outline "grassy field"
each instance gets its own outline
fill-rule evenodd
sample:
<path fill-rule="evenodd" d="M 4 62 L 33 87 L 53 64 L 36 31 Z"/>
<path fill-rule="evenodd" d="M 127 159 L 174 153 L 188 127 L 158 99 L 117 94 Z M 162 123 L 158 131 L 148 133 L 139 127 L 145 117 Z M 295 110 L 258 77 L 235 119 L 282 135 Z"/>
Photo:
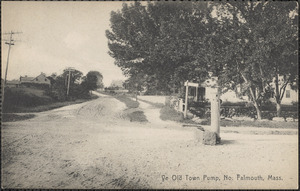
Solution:
<path fill-rule="evenodd" d="M 51 103 L 46 105 L 42 105 L 33 107 L 14 107 L 14 113 L 30 113 L 46 111 L 58 108 L 69 105 L 82 103 L 90 100 L 93 99 L 98 98 L 94 96 L 90 99 L 79 99 L 74 101 L 56 102 Z"/>
<path fill-rule="evenodd" d="M 41 89 L 34 88 L 24 87 L 20 87 L 16 88 L 10 88 L 10 89 L 13 93 L 24 92 L 24 94 L 30 95 L 34 95 L 39 97 L 43 97 L 46 98 L 51 99 L 51 97 L 45 95 L 45 91 Z"/>
<path fill-rule="evenodd" d="M 93 99 L 97 98 L 97 96 L 93 95 L 89 98 L 83 99 L 79 99 L 72 101 L 64 101 L 62 102 L 54 100 L 49 96 L 46 95 L 44 90 L 36 88 L 22 87 L 18 87 L 20 88 L 10 88 L 6 90 L 6 94 L 5 101 L 2 108 L 3 113 L 23 113 L 40 112 L 49 110 L 69 105 L 74 104 L 80 103 Z"/>
<path fill-rule="evenodd" d="M 97 98 L 97 96 L 93 95 L 89 98 L 83 99 L 79 99 L 72 101 L 67 101 L 61 102 L 53 100 L 51 97 L 45 94 L 45 90 L 36 88 L 28 87 L 20 87 L 18 88 L 8 88 L 6 91 L 5 103 L 2 106 L 2 122 L 16 121 L 29 119 L 34 117 L 34 114 L 21 114 L 24 113 L 32 113 L 45 111 L 65 106 L 75 104 L 81 103 L 89 100 Z"/>
<path fill-rule="evenodd" d="M 29 119 L 35 117 L 35 115 L 33 114 L 23 114 L 25 115 L 12 114 L 2 113 L 2 116 L 1 121 L 4 122 L 10 122 L 24 120 Z"/>

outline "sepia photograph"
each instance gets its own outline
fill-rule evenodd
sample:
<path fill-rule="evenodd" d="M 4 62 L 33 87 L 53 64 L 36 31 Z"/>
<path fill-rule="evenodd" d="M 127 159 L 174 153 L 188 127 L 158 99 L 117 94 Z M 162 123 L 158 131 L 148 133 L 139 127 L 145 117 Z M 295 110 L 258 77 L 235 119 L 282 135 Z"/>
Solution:
<path fill-rule="evenodd" d="M 298 1 L 223 1 L 1 1 L 1 189 L 299 189 L 298 110 L 299 84 L 299 42 Z"/>

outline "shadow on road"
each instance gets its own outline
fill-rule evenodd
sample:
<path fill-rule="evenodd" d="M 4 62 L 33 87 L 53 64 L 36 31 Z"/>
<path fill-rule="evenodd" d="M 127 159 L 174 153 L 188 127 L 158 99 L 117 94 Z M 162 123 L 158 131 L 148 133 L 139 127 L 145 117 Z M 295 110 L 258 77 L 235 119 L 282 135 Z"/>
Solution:
<path fill-rule="evenodd" d="M 236 141 L 234 140 L 221 140 L 220 145 L 228 145 L 236 143 Z"/>

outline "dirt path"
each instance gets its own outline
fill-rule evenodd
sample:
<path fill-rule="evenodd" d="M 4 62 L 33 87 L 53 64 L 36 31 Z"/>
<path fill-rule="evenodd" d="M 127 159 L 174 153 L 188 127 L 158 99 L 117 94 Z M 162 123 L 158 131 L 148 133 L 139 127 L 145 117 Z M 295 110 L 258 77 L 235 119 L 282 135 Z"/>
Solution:
<path fill-rule="evenodd" d="M 160 108 L 158 108 L 141 100 L 138 100 L 139 104 L 139 107 L 144 113 L 151 126 L 156 126 L 162 128 L 172 127 L 173 128 L 180 128 L 181 126 L 182 125 L 173 121 L 164 121 L 160 119 Z M 131 99 L 135 101 L 134 97 L 133 99 L 132 97 Z"/>
<path fill-rule="evenodd" d="M 109 96 L 99 94 L 100 98 L 84 103 L 65 107 L 41 113 L 35 118 L 26 121 L 3 123 L 2 128 L 2 159 L 2 167 L 1 171 L 2 187 L 7 188 L 77 188 L 81 189 L 88 188 L 296 188 L 298 184 L 298 135 L 256 135 L 229 133 L 222 133 L 222 145 L 214 146 L 204 146 L 194 141 L 194 133 L 192 129 L 178 127 L 178 124 L 158 120 L 157 110 L 146 104 L 140 104 L 150 123 L 136 123 L 127 121 L 123 117 L 123 110 L 127 107 L 123 103 Z M 249 176 L 262 176 L 265 180 L 237 180 L 237 174 Z M 268 180 L 268 175 L 279 176 L 284 180 Z M 225 175 L 231 176 L 234 180 L 223 180 Z M 168 180 L 161 179 L 168 176 Z"/>

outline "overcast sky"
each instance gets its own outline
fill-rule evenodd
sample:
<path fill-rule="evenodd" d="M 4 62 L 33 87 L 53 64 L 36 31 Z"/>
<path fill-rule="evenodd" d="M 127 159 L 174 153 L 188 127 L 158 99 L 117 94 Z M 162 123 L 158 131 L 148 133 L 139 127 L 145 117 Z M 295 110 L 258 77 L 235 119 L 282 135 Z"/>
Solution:
<path fill-rule="evenodd" d="M 122 2 L 25 2 L 1 2 L 2 20 L 2 33 L 12 31 L 22 31 L 22 35 L 13 35 L 14 39 L 22 41 L 15 43 L 11 50 L 8 71 L 8 80 L 15 79 L 25 75 L 34 77 L 43 72 L 50 76 L 53 73 L 61 74 L 66 67 L 74 67 L 85 74 L 92 69 L 101 72 L 104 77 L 104 85 L 109 86 L 112 80 L 125 79 L 120 69 L 114 65 L 114 59 L 108 55 L 107 39 L 105 36 L 105 30 L 110 28 L 110 12 L 113 10 L 118 10 L 122 8 Z M 2 78 L 4 78 L 7 58 L 8 46 L 2 42 Z M 7 39 L 10 37 L 2 35 L 2 39 Z"/>

